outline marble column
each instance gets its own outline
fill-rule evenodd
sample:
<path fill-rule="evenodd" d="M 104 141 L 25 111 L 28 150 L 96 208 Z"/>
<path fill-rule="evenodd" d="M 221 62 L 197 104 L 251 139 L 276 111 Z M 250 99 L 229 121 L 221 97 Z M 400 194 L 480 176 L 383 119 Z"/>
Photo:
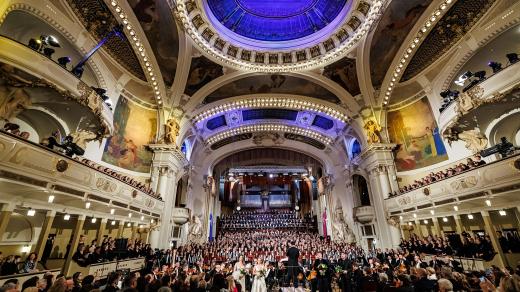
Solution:
<path fill-rule="evenodd" d="M 159 182 L 158 189 L 161 194 L 165 204 L 164 203 L 165 207 L 162 215 L 161 216 L 161 221 L 159 231 L 159 248 L 164 249 L 169 248 L 170 245 L 171 233 L 173 227 L 172 214 L 172 210 L 175 206 L 176 192 L 175 192 L 177 183 L 175 173 L 171 169 L 167 167 L 160 168 L 160 177 Z"/>
<path fill-rule="evenodd" d="M 67 276 L 71 276 L 70 268 L 72 262 L 72 258 L 78 246 L 79 240 L 81 236 L 86 217 L 86 215 L 79 215 L 75 226 L 72 234 L 73 234 L 69 252 L 64 265 L 63 270 L 62 272 Z"/>
<path fill-rule="evenodd" d="M 52 210 L 53 211 L 47 211 L 46 216 L 46 217 L 42 226 L 34 251 L 37 253 L 38 257 L 37 261 L 41 260 L 42 255 L 45 248 L 50 231 L 55 217 L 56 211 Z"/>
<path fill-rule="evenodd" d="M 100 246 L 102 242 L 103 241 L 104 235 L 106 228 L 106 227 L 108 220 L 107 218 L 102 218 L 100 223 L 99 228 L 97 231 L 97 241 Z"/>
<path fill-rule="evenodd" d="M 14 204 L 3 204 L 1 209 L 0 210 L 0 239 L 2 238 L 6 230 L 10 220 L 10 218 L 14 210 Z"/>
<path fill-rule="evenodd" d="M 504 255 L 504 254 L 497 237 L 496 231 L 491 221 L 489 211 L 480 211 L 481 214 L 484 222 L 486 234 L 490 237 L 494 250 L 498 253 L 496 254 L 495 259 L 498 263 L 498 265 L 502 268 L 506 266 L 507 260 Z"/>

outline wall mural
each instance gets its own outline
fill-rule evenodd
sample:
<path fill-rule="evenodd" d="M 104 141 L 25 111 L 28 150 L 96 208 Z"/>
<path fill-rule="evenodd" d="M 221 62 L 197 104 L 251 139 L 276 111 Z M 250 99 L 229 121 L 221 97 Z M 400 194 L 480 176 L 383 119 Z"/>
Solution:
<path fill-rule="evenodd" d="M 291 94 L 308 96 L 328 101 L 334 103 L 340 103 L 340 101 L 333 93 L 318 85 L 307 80 L 295 77 L 275 74 L 276 75 L 264 75 L 247 77 L 225 85 L 221 87 L 207 96 L 204 103 L 210 103 L 219 100 L 235 96 L 262 93 L 274 93 Z"/>
<path fill-rule="evenodd" d="M 399 110 L 388 112 L 388 129 L 390 142 L 398 144 L 395 161 L 396 160 L 397 171 L 407 171 L 432 165 L 448 159 L 447 153 L 429 103 L 427 97 L 424 97 L 418 101 Z"/>
<path fill-rule="evenodd" d="M 392 1 L 389 5 L 379 23 L 373 37 L 373 41 L 370 51 L 370 66 L 373 86 L 378 89 L 382 83 L 390 65 L 403 42 L 419 18 L 430 4 L 433 0 L 408 0 L 404 1 Z"/>
<path fill-rule="evenodd" d="M 191 62 L 189 75 L 187 81 L 185 90 L 185 94 L 192 95 L 198 90 L 211 81 L 223 75 L 223 67 L 211 61 L 202 55 L 201 57 L 193 58 Z"/>
<path fill-rule="evenodd" d="M 164 82 L 169 86 L 172 86 L 174 79 L 177 66 L 178 57 L 179 41 L 178 33 L 176 24 L 173 18 L 172 13 L 167 1 L 161 0 L 130 0 L 129 2 L 144 31 L 159 65 Z"/>
<path fill-rule="evenodd" d="M 114 115 L 114 135 L 108 138 L 105 147 L 102 159 L 103 161 L 116 166 L 133 171 L 140 172 L 148 172 L 151 164 L 152 153 L 145 148 L 145 145 L 149 144 L 153 139 L 157 131 L 157 116 L 156 111 L 145 109 L 135 104 L 124 97 L 120 96 Z"/>
<path fill-rule="evenodd" d="M 357 77 L 356 66 L 356 60 L 346 57 L 330 65 L 326 66 L 323 75 L 337 83 L 349 92 L 353 96 L 360 94 L 360 89 Z"/>

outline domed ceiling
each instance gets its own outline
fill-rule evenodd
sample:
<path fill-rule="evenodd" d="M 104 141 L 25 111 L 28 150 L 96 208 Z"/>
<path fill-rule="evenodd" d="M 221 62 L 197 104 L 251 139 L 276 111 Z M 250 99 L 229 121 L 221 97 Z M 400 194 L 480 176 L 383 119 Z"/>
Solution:
<path fill-rule="evenodd" d="M 309 36 L 323 29 L 340 15 L 347 2 L 346 0 L 336 0 L 332 1 L 326 0 L 207 0 L 211 11 L 217 20 L 228 29 L 240 35 L 251 39 L 263 41 L 287 41 Z"/>

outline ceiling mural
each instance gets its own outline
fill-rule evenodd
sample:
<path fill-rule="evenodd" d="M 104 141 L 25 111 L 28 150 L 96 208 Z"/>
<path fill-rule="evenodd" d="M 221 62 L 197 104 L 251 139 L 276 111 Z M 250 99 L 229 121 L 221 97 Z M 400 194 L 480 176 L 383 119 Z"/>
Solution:
<path fill-rule="evenodd" d="M 416 169 L 432 165 L 447 160 L 448 156 L 442 138 L 427 97 L 424 97 L 416 102 L 398 110 L 388 112 L 388 131 L 390 142 L 398 144 L 395 156 L 396 167 L 398 171 L 404 171 Z"/>
<path fill-rule="evenodd" d="M 179 48 L 179 38 L 176 23 L 171 13 L 171 9 L 166 1 L 162 0 L 130 0 L 129 2 L 147 37 L 161 71 L 165 84 L 172 86 L 174 80 L 177 67 Z"/>
<path fill-rule="evenodd" d="M 330 91 L 314 83 L 304 79 L 291 76 L 281 75 L 273 74 L 275 75 L 264 75 L 247 77 L 225 85 L 208 95 L 204 101 L 205 104 L 231 97 L 251 94 L 268 93 L 275 93 L 301 95 L 312 97 L 339 104 L 340 100 Z"/>
<path fill-rule="evenodd" d="M 412 58 L 403 75 L 401 81 L 405 81 L 411 79 L 439 58 L 464 36 L 487 11 L 496 0 L 460 0 L 456 2 L 435 26 L 425 39 Z"/>
<path fill-rule="evenodd" d="M 353 96 L 360 94 L 360 89 L 357 76 L 356 67 L 356 60 L 346 57 L 330 65 L 325 67 L 323 75 L 337 83 L 349 92 Z"/>
<path fill-rule="evenodd" d="M 397 52 L 415 24 L 433 0 L 407 0 L 405 1 L 392 1 L 386 9 L 380 21 L 374 34 L 370 50 L 370 70 L 372 78 L 372 84 L 377 89 L 380 87 L 393 60 Z"/>
<path fill-rule="evenodd" d="M 117 20 L 103 1 L 93 0 L 67 0 L 70 6 L 85 27 L 97 41 L 101 40 L 119 24 Z M 103 48 L 122 66 L 136 77 L 144 81 L 146 81 L 144 72 L 136 55 L 130 43 L 126 37 L 121 37 L 113 36 L 104 44 Z"/>
<path fill-rule="evenodd" d="M 201 56 L 192 59 L 189 73 L 184 93 L 191 96 L 198 90 L 211 81 L 223 75 L 224 74 L 222 66 L 215 63 L 203 56 Z"/>

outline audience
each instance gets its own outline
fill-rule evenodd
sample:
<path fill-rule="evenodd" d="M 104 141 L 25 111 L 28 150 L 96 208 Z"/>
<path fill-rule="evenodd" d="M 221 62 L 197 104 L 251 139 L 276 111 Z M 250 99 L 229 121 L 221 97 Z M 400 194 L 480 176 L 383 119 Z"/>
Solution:
<path fill-rule="evenodd" d="M 460 174 L 486 164 L 486 162 L 482 159 L 480 155 L 475 155 L 473 159 L 471 158 L 467 158 L 466 163 L 460 163 L 447 169 L 443 171 L 435 172 L 437 173 L 432 172 L 422 179 L 414 180 L 414 182 L 399 189 L 400 194 L 406 193 L 411 191 L 428 185 Z M 398 195 L 397 192 L 389 193 L 390 198 Z"/>

